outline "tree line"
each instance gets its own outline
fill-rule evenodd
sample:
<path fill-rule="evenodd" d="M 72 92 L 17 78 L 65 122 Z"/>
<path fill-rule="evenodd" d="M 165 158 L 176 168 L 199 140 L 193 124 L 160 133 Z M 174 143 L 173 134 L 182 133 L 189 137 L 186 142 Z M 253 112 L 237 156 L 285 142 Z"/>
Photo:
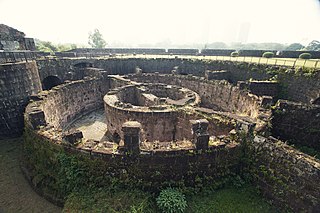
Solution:
<path fill-rule="evenodd" d="M 299 51 L 297 50 L 306 51 L 320 51 L 320 41 L 314 40 L 305 46 L 299 43 L 294 43 L 287 45 L 288 44 L 274 43 L 233 43 L 227 44 L 223 42 L 216 42 L 205 44 L 202 49 L 225 49 L 248 50 L 286 50 Z M 61 44 L 55 44 L 49 41 L 42 41 L 38 39 L 35 39 L 36 47 L 38 51 L 51 52 L 56 52 L 65 51 L 77 48 L 89 47 L 85 45 L 78 45 L 73 43 Z M 88 38 L 88 45 L 93 48 L 106 48 L 107 44 L 102 35 L 98 29 L 94 29 L 93 32 L 90 32 Z M 181 48 L 188 48 L 191 46 L 189 45 L 184 46 L 179 47 Z"/>

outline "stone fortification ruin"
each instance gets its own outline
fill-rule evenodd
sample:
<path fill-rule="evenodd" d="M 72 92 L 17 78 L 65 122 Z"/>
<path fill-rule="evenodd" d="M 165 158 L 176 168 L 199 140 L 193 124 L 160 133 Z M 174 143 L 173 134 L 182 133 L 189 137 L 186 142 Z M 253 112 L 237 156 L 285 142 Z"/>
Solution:
<path fill-rule="evenodd" d="M 90 58 L 40 57 L 32 60 L 0 64 L 0 138 L 24 134 L 24 170 L 28 178 L 44 196 L 61 203 L 68 192 L 63 184 L 68 180 L 68 176 L 63 174 L 61 158 L 75 160 L 83 172 L 80 178 L 81 184 L 107 185 L 115 180 L 124 185 L 135 185 L 147 190 L 152 190 L 168 185 L 179 185 L 193 186 L 201 180 L 201 184 L 212 184 L 236 175 L 250 175 L 254 184 L 260 187 L 262 194 L 276 205 L 295 211 L 316 212 L 320 207 L 320 164 L 319 160 L 288 145 L 285 141 L 319 150 L 320 134 L 320 72 L 315 70 L 312 77 L 303 74 L 303 70 L 294 70 L 290 67 L 279 67 L 246 63 L 215 61 L 201 59 L 159 58 L 139 58 L 95 57 L 91 54 Z M 170 52 L 184 54 L 180 50 Z M 97 182 L 91 177 L 99 177 Z"/>

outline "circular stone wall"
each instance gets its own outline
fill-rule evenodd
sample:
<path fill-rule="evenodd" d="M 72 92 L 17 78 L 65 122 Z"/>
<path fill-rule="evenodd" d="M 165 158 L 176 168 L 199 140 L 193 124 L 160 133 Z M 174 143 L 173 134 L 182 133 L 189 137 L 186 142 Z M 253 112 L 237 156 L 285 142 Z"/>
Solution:
<path fill-rule="evenodd" d="M 31 95 L 34 95 L 41 91 L 41 84 L 36 63 L 33 61 L 31 62 L 23 62 L 12 64 L 4 64 L 0 66 L 0 138 L 3 138 L 22 135 L 22 132 L 24 123 L 23 120 L 23 113 Z"/>
<path fill-rule="evenodd" d="M 179 113 L 178 109 L 182 109 L 189 106 L 197 106 L 200 102 L 200 98 L 198 94 L 188 89 L 177 86 L 162 84 L 140 84 L 136 85 L 129 85 L 113 90 L 106 94 L 104 98 L 106 118 L 108 129 L 108 133 L 115 138 L 120 136 L 122 124 L 128 121 L 137 121 L 141 123 L 143 131 L 141 136 L 142 140 L 151 141 L 166 141 L 183 140 L 182 135 L 178 133 L 177 125 Z"/>

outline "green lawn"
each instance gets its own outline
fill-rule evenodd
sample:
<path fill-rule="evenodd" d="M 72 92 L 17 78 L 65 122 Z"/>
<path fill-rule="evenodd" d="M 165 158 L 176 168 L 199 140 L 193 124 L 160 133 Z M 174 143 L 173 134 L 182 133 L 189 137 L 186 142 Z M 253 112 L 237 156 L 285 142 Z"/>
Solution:
<path fill-rule="evenodd" d="M 119 212 L 136 213 L 141 212 L 160 213 L 159 209 L 156 207 L 155 198 L 158 195 L 153 195 L 148 193 L 136 190 L 124 191 L 118 190 L 115 192 L 111 193 L 104 190 L 98 191 L 87 191 L 72 193 L 69 197 L 64 208 L 64 212 Z M 192 196 L 187 197 L 187 208 L 186 213 L 215 213 L 213 212 L 221 213 L 268 213 L 279 212 L 262 198 L 253 186 L 246 185 L 241 188 L 226 188 L 215 191 L 206 192 L 202 192 Z"/>
<path fill-rule="evenodd" d="M 246 186 L 238 189 L 236 188 L 227 188 L 208 194 L 200 194 L 193 197 L 189 200 L 189 210 L 186 212 L 203 213 L 211 213 L 215 212 L 220 213 L 259 213 L 264 213 L 279 212 L 268 204 L 264 199 L 260 197 L 257 191 L 254 187 L 250 186 Z"/>

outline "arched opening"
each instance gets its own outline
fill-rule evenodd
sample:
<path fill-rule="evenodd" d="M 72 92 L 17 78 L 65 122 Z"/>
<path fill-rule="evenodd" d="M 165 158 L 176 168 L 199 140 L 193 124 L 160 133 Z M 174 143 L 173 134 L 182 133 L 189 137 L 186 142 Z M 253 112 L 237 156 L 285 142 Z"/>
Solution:
<path fill-rule="evenodd" d="M 320 105 L 320 97 L 317 98 L 312 101 L 312 104 L 319 105 Z"/>
<path fill-rule="evenodd" d="M 119 134 L 115 131 L 112 136 L 114 142 L 118 144 L 120 143 L 121 138 Z"/>
<path fill-rule="evenodd" d="M 55 86 L 56 86 L 62 83 L 61 79 L 57 78 L 59 77 L 53 76 L 49 76 L 47 77 L 43 80 L 42 85 L 43 90 L 49 90 Z"/>

